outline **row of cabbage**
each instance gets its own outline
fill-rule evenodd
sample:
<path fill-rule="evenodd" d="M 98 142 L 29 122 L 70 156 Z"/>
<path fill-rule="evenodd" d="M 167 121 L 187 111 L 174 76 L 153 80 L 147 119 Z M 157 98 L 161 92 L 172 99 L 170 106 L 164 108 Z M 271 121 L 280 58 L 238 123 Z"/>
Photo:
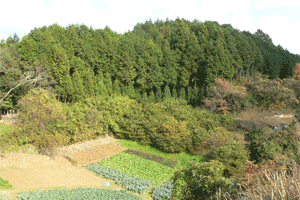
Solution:
<path fill-rule="evenodd" d="M 121 184 L 128 190 L 132 192 L 136 192 L 142 194 L 146 193 L 150 190 L 154 183 L 148 180 L 145 180 L 138 177 L 136 177 L 126 173 L 123 173 L 118 170 L 104 166 L 102 166 L 96 163 L 94 163 L 84 166 L 84 167 L 98 174 L 99 175 L 103 175 L 103 177 L 115 181 L 117 185 L 121 185 Z"/>
<path fill-rule="evenodd" d="M 142 200 L 142 198 L 134 195 L 130 193 L 125 190 L 121 190 L 121 191 L 109 189 L 95 188 L 78 188 L 74 189 L 62 189 L 50 190 L 36 191 L 32 191 L 20 193 L 18 195 L 18 199 L 27 200 L 52 200 L 56 199 L 65 200 L 115 200 L 123 199 L 138 200 Z"/>
<path fill-rule="evenodd" d="M 168 181 L 164 184 L 153 189 L 152 196 L 154 200 L 160 200 L 169 199 L 167 200 L 171 199 L 172 191 L 174 187 L 173 182 L 174 181 L 170 180 Z"/>
<path fill-rule="evenodd" d="M 123 186 L 127 189 L 132 192 L 137 192 L 143 194 L 149 191 L 153 185 L 154 184 L 150 181 L 141 179 L 142 178 L 137 177 L 124 173 L 123 173 L 118 170 L 114 169 L 104 166 L 102 166 L 96 163 L 95 163 L 84 166 L 85 167 L 90 170 L 93 171 L 99 175 L 103 175 L 105 178 L 116 181 L 117 186 L 118 185 L 123 184 Z M 153 189 L 152 196 L 155 200 L 170 199 L 171 197 L 173 186 L 172 181 L 170 180 L 164 184 Z"/>

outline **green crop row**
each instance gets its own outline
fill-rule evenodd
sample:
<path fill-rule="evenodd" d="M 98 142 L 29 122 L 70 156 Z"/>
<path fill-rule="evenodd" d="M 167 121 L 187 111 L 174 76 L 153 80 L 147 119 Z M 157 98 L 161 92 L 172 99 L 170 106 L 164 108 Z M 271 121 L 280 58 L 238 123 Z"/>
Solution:
<path fill-rule="evenodd" d="M 154 161 L 163 165 L 171 168 L 175 168 L 178 162 L 177 160 L 170 159 L 159 156 L 152 154 L 142 152 L 135 150 L 128 149 L 125 151 L 124 152 L 134 155 L 144 158 L 148 160 L 150 160 Z"/>
<path fill-rule="evenodd" d="M 163 165 L 154 161 L 145 159 L 135 155 L 130 154 L 123 152 L 121 152 L 107 159 L 102 160 L 98 162 L 98 164 L 104 166 L 119 170 L 120 171 L 124 173 L 127 173 L 134 176 L 139 177 L 145 180 L 148 180 L 152 182 L 157 186 L 166 181 L 169 180 L 172 175 L 174 171 L 174 170 L 169 167 Z"/>
<path fill-rule="evenodd" d="M 118 185 L 122 184 L 126 189 L 133 192 L 137 192 L 143 195 L 146 191 L 147 193 L 153 185 L 152 181 L 142 179 L 125 173 L 123 173 L 118 170 L 111 168 L 103 166 L 98 165 L 97 163 L 93 163 L 85 166 L 84 167 L 98 174 L 99 175 L 103 175 L 105 178 L 116 181 L 117 186 Z"/>
<path fill-rule="evenodd" d="M 108 189 L 94 188 L 78 188 L 74 189 L 60 189 L 44 191 L 34 191 L 19 193 L 18 198 L 23 200 L 27 199 L 36 200 L 44 199 L 42 200 L 51 200 L 55 199 L 66 200 L 96 200 L 94 199 L 103 200 L 116 200 L 123 199 L 138 200 L 142 200 L 142 198 L 136 196 L 130 193 L 129 193 L 125 190 L 120 190 L 122 191 Z"/>

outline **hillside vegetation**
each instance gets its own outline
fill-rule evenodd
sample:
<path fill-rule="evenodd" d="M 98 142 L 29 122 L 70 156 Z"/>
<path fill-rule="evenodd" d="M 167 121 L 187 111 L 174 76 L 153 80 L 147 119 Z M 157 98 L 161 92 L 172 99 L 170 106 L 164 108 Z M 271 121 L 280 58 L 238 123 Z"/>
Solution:
<path fill-rule="evenodd" d="M 260 30 L 253 34 L 235 29 L 228 25 L 220 25 L 216 22 L 190 22 L 183 19 L 173 21 L 147 21 L 143 24 L 137 24 L 133 30 L 123 34 L 116 34 L 108 28 L 95 30 L 84 25 L 71 25 L 64 27 L 54 24 L 48 27 L 36 28 L 20 40 L 16 35 L 0 43 L 0 90 L 2 110 L 17 109 L 20 114 L 12 128 L 1 133 L 1 149 L 7 149 L 32 143 L 43 153 L 53 156 L 56 147 L 93 139 L 110 133 L 118 138 L 156 149 L 159 154 L 170 154 L 185 153 L 198 158 L 188 166 L 181 164 L 176 167 L 171 179 L 174 186 L 171 199 L 206 199 L 211 197 L 217 199 L 269 199 L 275 189 L 278 199 L 284 193 L 286 199 L 296 198 L 298 186 L 288 182 L 300 180 L 295 176 L 299 162 L 299 109 L 300 91 L 299 68 L 300 56 L 289 53 L 280 46 L 274 46 L 270 37 Z M 279 114 L 295 114 L 295 120 L 289 127 L 275 131 L 264 116 L 271 116 L 275 111 Z M 26 73 L 42 74 L 41 78 L 19 86 L 20 80 L 24 80 Z M 258 188 L 264 188 L 263 197 L 255 196 Z M 280 185 L 276 180 L 281 176 L 285 182 Z"/>

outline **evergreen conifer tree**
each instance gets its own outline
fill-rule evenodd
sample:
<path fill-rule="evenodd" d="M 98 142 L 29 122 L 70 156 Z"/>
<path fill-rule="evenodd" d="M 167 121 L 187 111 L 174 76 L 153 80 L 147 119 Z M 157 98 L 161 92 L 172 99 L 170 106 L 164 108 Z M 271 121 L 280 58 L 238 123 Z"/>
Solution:
<path fill-rule="evenodd" d="M 196 108 L 198 106 L 199 98 L 200 98 L 199 95 L 200 91 L 198 87 L 199 86 L 194 86 L 194 101 Z"/>
<path fill-rule="evenodd" d="M 113 84 L 113 93 L 116 94 L 121 94 L 120 81 L 117 79 L 116 79 Z"/>
<path fill-rule="evenodd" d="M 120 87 L 121 89 L 121 94 L 124 96 L 128 95 L 127 94 L 127 86 L 121 83 Z"/>
<path fill-rule="evenodd" d="M 113 93 L 113 88 L 110 74 L 108 72 L 107 74 L 106 72 L 105 77 L 103 81 L 105 85 L 109 96 L 111 96 Z"/>
<path fill-rule="evenodd" d="M 179 98 L 186 100 L 186 92 L 184 88 L 185 87 L 181 87 L 179 94 Z"/>
<path fill-rule="evenodd" d="M 131 82 L 128 87 L 127 85 L 127 89 L 126 93 L 128 96 L 128 97 L 133 99 L 136 98 L 135 90 L 133 85 Z"/>
<path fill-rule="evenodd" d="M 172 90 L 172 97 L 174 98 L 178 98 L 176 87 L 174 86 Z"/>
<path fill-rule="evenodd" d="M 94 89 L 95 85 L 94 74 L 92 71 L 93 70 L 88 70 L 86 76 L 85 85 L 87 94 L 90 96 L 94 96 L 95 94 L 95 87 Z"/>
<path fill-rule="evenodd" d="M 148 95 L 147 97 L 147 92 L 144 91 L 142 94 L 142 96 L 141 103 L 145 105 L 146 104 L 149 102 Z"/>
<path fill-rule="evenodd" d="M 164 94 L 163 100 L 164 99 L 165 100 L 169 98 L 171 98 L 171 93 L 169 88 L 167 84 L 165 87 Z"/>
<path fill-rule="evenodd" d="M 73 85 L 75 90 L 74 93 L 73 98 L 74 96 L 73 100 L 75 101 L 79 101 L 84 98 L 85 94 L 84 86 L 83 81 L 83 80 L 80 76 L 78 72 L 77 73 L 77 70 L 73 76 Z"/>
<path fill-rule="evenodd" d="M 137 90 L 135 90 L 135 99 L 140 103 L 142 101 L 142 97 L 141 93 Z"/>
<path fill-rule="evenodd" d="M 155 102 L 155 96 L 153 91 L 152 89 L 148 98 L 148 102 L 150 103 Z"/>
<path fill-rule="evenodd" d="M 108 92 L 106 87 L 104 83 L 103 84 L 103 80 L 101 80 L 98 82 L 98 86 L 99 94 L 100 96 L 107 97 L 108 96 Z"/>
<path fill-rule="evenodd" d="M 188 90 L 187 97 L 186 98 L 189 104 L 192 104 L 194 99 L 194 95 L 193 92 L 194 92 L 192 87 L 190 86 L 189 85 Z"/>
<path fill-rule="evenodd" d="M 161 102 L 163 99 L 163 94 L 160 87 L 157 87 L 156 90 L 156 102 Z"/>

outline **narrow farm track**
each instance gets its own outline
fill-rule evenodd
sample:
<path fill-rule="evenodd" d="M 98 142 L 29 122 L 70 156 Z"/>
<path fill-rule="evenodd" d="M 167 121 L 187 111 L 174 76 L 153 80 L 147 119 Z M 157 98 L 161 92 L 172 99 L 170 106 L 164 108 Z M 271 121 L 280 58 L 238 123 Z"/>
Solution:
<path fill-rule="evenodd" d="M 90 164 L 109 157 L 127 149 L 122 147 L 118 143 L 114 143 L 118 140 L 111 137 L 107 137 L 105 138 L 99 138 L 95 140 L 85 142 L 72 145 L 58 149 L 58 154 L 54 158 L 44 155 L 39 155 L 35 152 L 27 153 L 6 153 L 4 158 L 0 157 L 0 176 L 8 181 L 14 188 L 10 190 L 2 190 L 1 192 L 11 198 L 16 199 L 19 192 L 23 192 L 35 190 L 56 189 L 57 187 L 70 188 L 88 187 L 101 188 L 109 188 L 115 190 L 120 190 L 123 188 L 114 184 L 114 181 L 108 180 L 97 175 L 93 172 L 85 168 L 82 168 L 82 165 Z M 104 181 L 110 182 L 112 186 L 106 187 L 102 185 Z M 136 193 L 134 194 L 148 200 L 149 199 L 153 199 Z"/>

